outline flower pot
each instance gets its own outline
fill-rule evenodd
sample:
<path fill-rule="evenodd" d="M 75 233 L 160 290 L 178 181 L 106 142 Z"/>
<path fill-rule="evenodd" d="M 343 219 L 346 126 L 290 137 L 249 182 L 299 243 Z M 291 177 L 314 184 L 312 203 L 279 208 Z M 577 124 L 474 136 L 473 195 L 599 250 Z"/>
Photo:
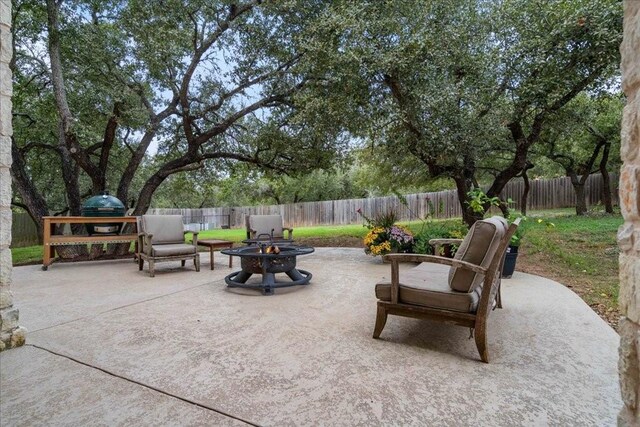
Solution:
<path fill-rule="evenodd" d="M 512 277 L 515 270 L 518 253 L 518 247 L 514 246 L 508 246 L 506 254 L 502 271 L 502 277 L 507 279 Z"/>

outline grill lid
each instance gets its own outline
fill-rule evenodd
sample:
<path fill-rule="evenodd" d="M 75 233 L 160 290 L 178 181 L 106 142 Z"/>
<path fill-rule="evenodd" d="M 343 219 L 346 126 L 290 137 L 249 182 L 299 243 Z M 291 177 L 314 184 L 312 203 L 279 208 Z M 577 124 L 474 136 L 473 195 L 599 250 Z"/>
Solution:
<path fill-rule="evenodd" d="M 113 196 L 111 196 L 106 192 L 101 195 L 94 196 L 85 201 L 83 205 L 83 210 L 90 211 L 110 211 L 115 210 L 124 212 L 125 208 L 124 204 L 117 198 Z"/>

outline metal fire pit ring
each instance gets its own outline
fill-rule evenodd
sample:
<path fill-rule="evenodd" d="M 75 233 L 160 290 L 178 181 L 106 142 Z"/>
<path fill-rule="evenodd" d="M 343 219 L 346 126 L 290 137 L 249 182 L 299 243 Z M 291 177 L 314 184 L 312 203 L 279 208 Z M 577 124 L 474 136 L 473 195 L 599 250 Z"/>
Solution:
<path fill-rule="evenodd" d="M 296 256 L 301 255 L 306 255 L 314 252 L 314 248 L 303 246 L 285 246 L 279 247 L 281 253 L 261 253 L 261 247 L 256 245 L 238 248 L 222 250 L 221 253 L 231 256 L 241 257 L 241 269 L 225 277 L 225 282 L 229 288 L 243 288 L 261 290 L 264 295 L 274 295 L 274 288 L 307 285 L 313 276 L 310 272 L 296 269 Z M 245 283 L 254 274 L 262 274 L 262 281 L 258 284 L 249 284 Z M 288 281 L 276 280 L 275 274 L 284 273 L 292 280 Z"/>

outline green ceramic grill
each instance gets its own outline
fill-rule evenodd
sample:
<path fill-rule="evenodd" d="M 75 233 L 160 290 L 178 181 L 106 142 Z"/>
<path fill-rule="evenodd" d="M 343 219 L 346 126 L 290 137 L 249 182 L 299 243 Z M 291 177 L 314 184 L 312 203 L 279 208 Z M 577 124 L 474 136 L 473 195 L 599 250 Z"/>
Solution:
<path fill-rule="evenodd" d="M 106 192 L 101 195 L 94 196 L 88 199 L 84 204 L 82 210 L 82 215 L 89 217 L 120 217 L 125 215 L 125 206 L 118 198 L 111 196 Z M 98 234 L 119 234 L 124 224 L 116 223 L 101 223 L 99 224 L 85 224 L 89 235 Z"/>

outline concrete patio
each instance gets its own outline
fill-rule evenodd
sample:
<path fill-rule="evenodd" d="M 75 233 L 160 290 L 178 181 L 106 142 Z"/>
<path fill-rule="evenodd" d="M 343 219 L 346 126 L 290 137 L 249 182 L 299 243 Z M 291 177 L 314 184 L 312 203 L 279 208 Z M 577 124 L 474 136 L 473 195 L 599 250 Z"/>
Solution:
<path fill-rule="evenodd" d="M 130 260 L 55 264 L 46 272 L 38 266 L 15 267 L 12 286 L 22 325 L 29 330 L 26 346 L 0 353 L 0 425 L 8 425 L 401 425 L 614 425 L 621 403 L 617 369 L 619 336 L 575 294 L 555 281 L 520 273 L 503 282 L 504 308 L 489 316 L 490 365 L 480 362 L 468 329 L 391 316 L 379 341 L 371 338 L 375 316 L 374 282 L 389 274 L 389 267 L 355 249 L 319 248 L 314 254 L 300 258 L 299 265 L 315 275 L 309 287 L 280 289 L 274 297 L 226 289 L 223 278 L 230 272 L 226 256 L 216 256 L 216 270 L 209 271 L 208 256 L 202 255 L 203 269 L 197 274 L 190 265 L 181 270 L 178 262 L 157 264 L 156 278 L 150 278 Z"/>

